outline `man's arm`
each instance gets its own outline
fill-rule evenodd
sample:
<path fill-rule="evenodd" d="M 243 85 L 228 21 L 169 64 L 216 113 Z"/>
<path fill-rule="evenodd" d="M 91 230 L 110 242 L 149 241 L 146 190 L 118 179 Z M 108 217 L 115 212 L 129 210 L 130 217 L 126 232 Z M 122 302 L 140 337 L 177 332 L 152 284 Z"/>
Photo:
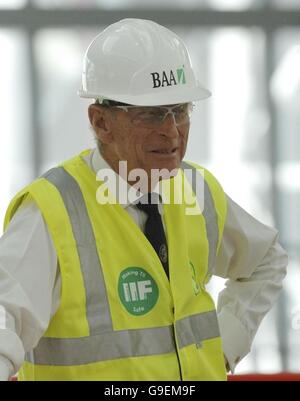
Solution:
<path fill-rule="evenodd" d="M 28 201 L 25 206 L 20 207 L 10 223 L 8 228 L 0 240 L 0 376 L 0 380 L 6 380 L 18 371 L 24 360 L 25 352 L 32 349 L 36 345 L 48 326 L 51 317 L 58 308 L 60 293 L 60 278 L 57 270 L 57 259 L 53 244 L 46 226 L 40 212 L 32 201 Z"/>
<path fill-rule="evenodd" d="M 227 279 L 225 289 L 219 294 L 218 305 L 218 315 L 225 356 L 232 372 L 240 360 L 249 353 L 253 339 L 261 321 L 274 304 L 277 299 L 282 288 L 282 282 L 286 274 L 286 268 L 288 261 L 287 255 L 277 241 L 278 237 L 277 231 L 257 221 L 228 197 L 228 212 L 222 242 L 217 259 L 216 268 L 216 275 Z"/>

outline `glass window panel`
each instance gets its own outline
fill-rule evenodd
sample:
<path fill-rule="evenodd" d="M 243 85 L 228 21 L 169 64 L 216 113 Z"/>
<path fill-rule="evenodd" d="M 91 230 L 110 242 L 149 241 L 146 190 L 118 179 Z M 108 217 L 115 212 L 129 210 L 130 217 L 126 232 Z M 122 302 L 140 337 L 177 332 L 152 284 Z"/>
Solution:
<path fill-rule="evenodd" d="M 26 67 L 26 41 L 24 38 L 24 32 L 9 30 L 0 30 L 0 46 L 2 55 L 0 69 L 0 108 L 1 112 L 0 125 L 0 175 L 1 187 L 0 208 L 1 234 L 4 214 L 10 200 L 32 177 L 31 154 L 31 144 L 29 134 L 29 127 L 30 101 L 28 97 L 28 70 Z"/>
<path fill-rule="evenodd" d="M 268 115 L 266 109 L 263 59 L 264 55 L 264 35 L 258 30 L 250 30 L 235 28 L 215 30 L 210 39 L 209 53 L 210 57 L 210 88 L 212 92 L 212 97 L 209 101 L 210 153 L 210 163 L 213 170 L 220 179 L 228 194 L 250 212 L 268 224 L 272 223 L 272 217 L 266 199 L 270 199 L 270 169 L 267 161 L 269 156 L 268 137 Z M 264 180 L 260 180 L 263 174 Z"/>
<path fill-rule="evenodd" d="M 213 8 L 215 9 L 222 10 L 243 10 L 248 9 L 254 7 L 258 7 L 258 3 L 254 0 L 207 0 L 207 4 Z M 261 1 L 261 6 L 263 5 L 263 1 Z"/>
<path fill-rule="evenodd" d="M 0 9 L 3 8 L 13 9 L 18 8 L 24 7 L 26 4 L 27 0 L 0 0 Z"/>
<path fill-rule="evenodd" d="M 33 0 L 35 4 L 41 7 L 52 8 L 63 8 L 67 7 L 78 8 L 99 7 L 107 9 L 122 8 L 135 8 L 139 9 L 148 8 L 163 8 L 167 9 L 176 7 L 185 9 L 190 8 L 202 8 L 210 6 L 216 9 L 223 9 L 240 10 L 254 7 L 258 7 L 261 3 L 254 0 L 163 0 L 165 1 L 157 0 L 146 0 L 142 1 L 138 0 Z"/>
<path fill-rule="evenodd" d="M 206 0 L 166 0 L 163 2 L 159 0 L 147 0 L 143 1 L 137 0 L 34 0 L 35 4 L 41 7 L 54 8 L 84 8 L 97 7 L 106 9 L 127 8 L 151 8 L 155 7 L 164 8 L 168 8 L 175 5 L 179 7 L 187 7 L 196 5 L 202 7 Z"/>
<path fill-rule="evenodd" d="M 39 92 L 40 96 L 39 107 L 42 161 L 41 172 L 88 147 L 93 146 L 93 136 L 89 128 L 87 113 L 87 106 L 92 101 L 81 99 L 77 94 L 81 81 L 82 59 L 88 45 L 97 32 L 86 31 L 78 29 L 62 30 L 42 30 L 35 37 L 35 50 L 37 61 L 39 81 Z"/>
<path fill-rule="evenodd" d="M 275 67 L 271 82 L 271 89 L 274 101 L 277 108 L 277 122 L 279 126 L 279 131 L 283 133 L 279 137 L 278 149 L 281 162 L 296 162 L 300 160 L 300 143 L 299 134 L 300 112 L 300 29 L 285 29 L 279 31 L 275 38 L 276 42 Z"/>
<path fill-rule="evenodd" d="M 279 8 L 288 9 L 298 9 L 300 8 L 300 4 L 299 0 L 273 0 L 274 6 Z"/>

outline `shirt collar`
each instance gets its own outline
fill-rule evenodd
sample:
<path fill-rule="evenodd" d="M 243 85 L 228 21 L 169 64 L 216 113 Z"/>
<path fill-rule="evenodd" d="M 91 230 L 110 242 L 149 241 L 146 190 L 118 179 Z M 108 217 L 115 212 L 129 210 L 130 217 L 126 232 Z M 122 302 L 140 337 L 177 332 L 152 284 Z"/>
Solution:
<path fill-rule="evenodd" d="M 129 185 L 127 181 L 125 180 L 113 170 L 110 166 L 102 156 L 97 148 L 94 148 L 91 154 L 91 166 L 96 174 L 101 170 L 106 169 L 109 171 L 110 176 L 114 174 L 115 180 L 107 180 L 106 185 L 109 191 L 115 198 L 120 205 L 125 209 L 134 204 L 143 196 L 143 193 L 133 189 L 133 187 Z M 152 192 L 158 193 L 160 200 L 161 198 L 160 193 L 161 187 L 159 183 L 158 183 Z M 130 190 L 130 199 L 128 195 Z"/>

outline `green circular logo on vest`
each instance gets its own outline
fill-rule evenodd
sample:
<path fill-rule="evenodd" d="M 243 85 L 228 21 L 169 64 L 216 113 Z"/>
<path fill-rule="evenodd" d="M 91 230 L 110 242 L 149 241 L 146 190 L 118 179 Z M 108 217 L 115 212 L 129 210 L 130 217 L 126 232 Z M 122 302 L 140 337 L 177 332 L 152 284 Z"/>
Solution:
<path fill-rule="evenodd" d="M 158 287 L 152 276 L 143 269 L 139 267 L 129 267 L 122 271 L 119 278 L 118 287 L 119 296 L 122 303 L 129 313 L 137 316 L 146 314 L 154 307 L 158 299 L 159 293 Z"/>

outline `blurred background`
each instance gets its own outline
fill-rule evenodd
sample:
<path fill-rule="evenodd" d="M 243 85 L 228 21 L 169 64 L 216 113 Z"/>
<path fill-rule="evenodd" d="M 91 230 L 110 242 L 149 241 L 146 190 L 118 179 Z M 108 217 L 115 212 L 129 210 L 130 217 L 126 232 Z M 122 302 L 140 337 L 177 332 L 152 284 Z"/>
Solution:
<path fill-rule="evenodd" d="M 87 118 L 88 101 L 80 99 L 77 94 L 80 84 L 82 57 L 91 39 L 106 26 L 122 18 L 133 17 L 153 19 L 178 33 L 186 42 L 199 78 L 214 94 L 209 100 L 197 104 L 193 117 L 190 140 L 186 158 L 210 168 L 221 182 L 226 192 L 245 209 L 263 222 L 279 228 L 282 245 L 289 251 L 290 263 L 284 291 L 279 301 L 262 323 L 255 340 L 251 354 L 240 363 L 236 373 L 253 372 L 275 373 L 283 371 L 300 372 L 300 134 L 300 0 L 0 0 L 0 178 L 1 182 L 0 213 L 1 222 L 10 198 L 21 188 L 49 168 L 84 149 L 94 145 Z M 223 280 L 215 278 L 211 285 L 215 295 L 223 286 Z"/>

